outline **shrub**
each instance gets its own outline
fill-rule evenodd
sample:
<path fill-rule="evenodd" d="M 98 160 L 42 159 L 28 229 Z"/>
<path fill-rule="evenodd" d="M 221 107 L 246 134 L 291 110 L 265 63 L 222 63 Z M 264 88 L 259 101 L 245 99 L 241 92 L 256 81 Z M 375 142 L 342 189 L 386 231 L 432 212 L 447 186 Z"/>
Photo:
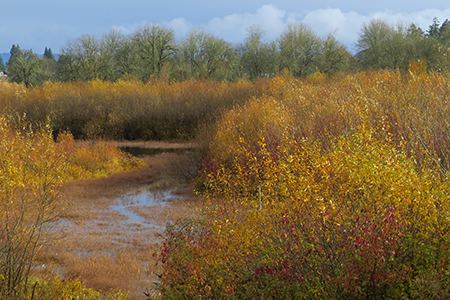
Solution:
<path fill-rule="evenodd" d="M 67 164 L 65 153 L 61 151 L 52 138 L 51 128 L 48 123 L 41 129 L 36 131 L 22 119 L 17 126 L 4 115 L 0 117 L 0 134 L 2 142 L 0 146 L 0 275 L 0 297 L 20 295 L 26 286 L 30 276 L 30 271 L 37 254 L 43 245 L 52 240 L 56 234 L 51 229 L 53 222 L 57 220 L 65 206 L 64 200 L 59 197 L 58 191 L 64 180 Z"/>
<path fill-rule="evenodd" d="M 81 299 L 96 299 L 93 291 L 88 291 L 77 282 L 60 283 L 56 278 L 50 283 L 31 278 L 31 272 L 35 265 L 36 256 L 44 245 L 60 237 L 54 227 L 55 223 L 66 208 L 67 204 L 60 196 L 60 189 L 66 180 L 98 176 L 141 167 L 145 164 L 140 160 L 125 154 L 116 148 L 100 142 L 91 147 L 80 147 L 74 140 L 71 134 L 60 134 L 58 142 L 54 141 L 49 120 L 37 130 L 24 118 L 14 118 L 3 115 L 0 118 L 0 138 L 2 142 L 0 147 L 0 298 L 14 299 L 30 297 L 34 299 L 64 298 L 69 297 L 84 297 Z M 116 299 L 124 299 L 118 293 Z"/>
<path fill-rule="evenodd" d="M 52 125 L 55 136 L 62 132 L 70 131 L 76 139 L 95 139 L 100 138 L 133 140 L 137 139 L 150 140 L 190 139 L 194 136 L 199 125 L 213 122 L 221 111 L 243 104 L 251 97 L 260 95 L 267 80 L 262 79 L 254 82 L 243 80 L 238 82 L 228 83 L 196 80 L 170 83 L 163 81 L 144 83 L 140 81 L 131 81 L 119 80 L 115 83 L 97 80 L 81 83 L 57 83 L 47 82 L 43 85 L 27 88 L 21 85 L 4 82 L 0 82 L 0 112 L 12 112 L 21 115 L 26 114 L 30 122 L 38 124 L 44 121 L 47 115 L 51 115 Z"/>
<path fill-rule="evenodd" d="M 203 209 L 205 221 L 176 224 L 167 231 L 162 249 L 171 249 L 162 253 L 164 268 L 161 285 L 163 297 L 174 298 L 257 299 L 340 298 L 350 299 L 371 298 L 375 299 L 398 298 L 446 298 L 450 293 L 448 270 L 449 264 L 449 184 L 446 164 L 448 143 L 431 131 L 447 133 L 443 111 L 447 109 L 445 98 L 449 90 L 445 77 L 432 74 L 404 75 L 394 72 L 379 71 L 354 74 L 337 78 L 332 82 L 319 77 L 303 81 L 285 77 L 274 78 L 267 90 L 267 94 L 223 115 L 211 144 L 201 178 L 206 203 Z M 176 270 L 195 270 L 196 276 L 175 276 Z M 180 233 L 182 242 L 173 244 L 173 232 Z M 208 238 L 190 234 L 196 232 L 208 232 Z M 198 284 L 198 278 L 206 278 L 202 284 Z"/>
<path fill-rule="evenodd" d="M 37 299 L 35 300 L 44 299 L 42 300 L 51 299 L 68 299 L 91 300 L 110 299 L 119 300 L 123 300 L 127 299 L 127 294 L 120 291 L 112 290 L 104 295 L 99 292 L 86 287 L 78 279 L 72 280 L 61 281 L 58 275 L 47 280 L 43 280 L 38 278 L 32 278 L 30 281 L 26 296 L 27 299 Z"/>

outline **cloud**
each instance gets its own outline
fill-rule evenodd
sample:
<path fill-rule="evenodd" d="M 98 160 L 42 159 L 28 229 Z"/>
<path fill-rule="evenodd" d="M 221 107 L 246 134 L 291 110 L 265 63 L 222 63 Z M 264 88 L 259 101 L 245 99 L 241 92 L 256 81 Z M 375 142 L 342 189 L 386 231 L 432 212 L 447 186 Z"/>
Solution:
<path fill-rule="evenodd" d="M 337 39 L 342 43 L 347 46 L 350 51 L 354 51 L 354 46 L 358 39 L 359 33 L 364 22 L 368 23 L 371 19 L 380 18 L 384 19 L 393 25 L 402 22 L 407 24 L 414 23 L 426 31 L 435 16 L 442 23 L 450 14 L 450 9 L 441 10 L 433 9 L 428 9 L 416 12 L 408 13 L 400 13 L 387 10 L 374 12 L 367 15 L 363 15 L 353 11 L 344 12 L 335 8 L 319 9 L 311 11 L 300 11 L 287 14 L 285 11 L 273 5 L 265 5 L 257 9 L 255 14 L 248 13 L 228 15 L 222 18 L 215 18 L 209 21 L 206 26 L 212 33 L 228 41 L 235 43 L 243 41 L 245 37 L 246 30 L 253 25 L 260 25 L 265 32 L 268 40 L 274 40 L 278 38 L 289 22 L 302 22 L 310 26 L 315 33 L 323 37 L 331 33 L 335 33 Z"/>
<path fill-rule="evenodd" d="M 129 35 L 134 33 L 140 28 L 144 26 L 150 22 L 145 21 L 141 21 L 130 25 L 115 25 L 111 28 L 117 30 L 126 35 Z"/>
<path fill-rule="evenodd" d="M 174 30 L 175 35 L 177 39 L 183 39 L 187 34 L 194 26 L 183 18 L 175 18 L 168 22 L 163 22 L 162 25 L 163 25 Z"/>
<path fill-rule="evenodd" d="M 320 9 L 308 12 L 296 12 L 288 13 L 274 5 L 264 5 L 257 9 L 255 13 L 232 14 L 221 18 L 215 17 L 203 25 L 197 26 L 187 21 L 183 18 L 177 18 L 163 24 L 174 29 L 177 37 L 184 37 L 189 30 L 195 27 L 205 28 L 211 33 L 229 42 L 236 43 L 242 42 L 245 38 L 247 30 L 254 25 L 259 25 L 266 34 L 266 40 L 271 41 L 277 39 L 283 31 L 288 23 L 293 22 L 303 22 L 311 27 L 316 34 L 324 37 L 333 32 L 336 32 L 336 36 L 340 42 L 351 48 L 352 43 L 356 42 L 361 24 L 366 21 L 370 20 L 371 16 L 364 16 L 354 12 L 345 13 L 338 9 Z"/>
<path fill-rule="evenodd" d="M 357 41 L 360 28 L 363 23 L 370 20 L 370 16 L 364 16 L 352 11 L 345 13 L 338 9 L 320 9 L 307 13 L 306 15 L 301 21 L 309 25 L 315 33 L 323 37 L 325 37 L 331 33 L 335 33 L 336 38 L 343 44 L 347 46 L 351 50 L 353 44 Z"/>
<path fill-rule="evenodd" d="M 164 22 L 162 24 L 173 29 L 178 38 L 183 38 L 193 28 L 201 28 L 205 29 L 212 34 L 229 42 L 236 43 L 243 41 L 247 30 L 254 25 L 260 25 L 266 33 L 268 38 L 275 39 L 284 28 L 288 18 L 286 12 L 273 5 L 264 5 L 257 9 L 255 14 L 248 13 L 240 14 L 233 14 L 220 18 L 217 17 L 210 20 L 205 24 L 194 24 L 188 21 L 184 18 L 177 18 L 170 21 Z"/>
<path fill-rule="evenodd" d="M 368 15 L 361 15 L 355 12 L 343 12 L 338 9 L 320 9 L 308 13 L 302 21 L 310 25 L 317 34 L 324 35 L 333 31 L 337 30 L 336 36 L 339 41 L 347 46 L 351 51 L 357 41 L 359 33 L 363 24 L 369 22 L 373 19 L 380 18 L 385 20 L 395 27 L 400 21 L 407 25 L 413 23 L 422 28 L 425 32 L 432 23 L 434 17 L 437 17 L 441 24 L 450 14 L 450 9 L 442 10 L 432 9 L 428 9 L 416 12 L 408 13 L 400 13 L 387 10 L 383 11 L 374 12 Z"/>
<path fill-rule="evenodd" d="M 175 34 L 177 39 L 185 38 L 186 34 L 195 26 L 183 18 L 176 18 L 169 21 L 165 21 L 157 24 L 161 25 L 164 27 L 169 28 L 173 30 Z M 112 26 L 112 30 L 113 29 L 117 30 L 126 35 L 134 34 L 138 29 L 152 23 L 145 20 L 145 21 L 138 22 L 130 25 L 118 25 Z"/>
<path fill-rule="evenodd" d="M 274 39 L 281 33 L 285 26 L 287 20 L 286 16 L 287 16 L 286 12 L 273 5 L 265 5 L 260 8 L 258 8 L 255 14 L 249 14 L 251 13 L 229 15 L 222 18 L 215 18 L 209 21 L 206 27 L 214 34 L 222 37 L 227 41 L 235 43 L 243 41 L 245 38 L 246 32 L 252 25 L 260 25 L 269 39 Z"/>
<path fill-rule="evenodd" d="M 151 1 L 135 0 L 115 5 L 111 5 L 105 10 L 104 0 L 100 2 L 81 0 L 82 3 L 92 3 L 88 15 L 80 13 L 84 6 L 80 5 L 68 9 L 56 0 L 45 0 L 59 5 L 47 5 L 48 9 L 38 16 L 35 12 L 40 6 L 36 3 L 20 7 L 21 15 L 4 15 L 2 21 L 9 26 L 0 26 L 0 52 L 9 52 L 11 45 L 19 43 L 21 48 L 39 51 L 46 46 L 57 48 L 62 46 L 69 40 L 75 39 L 84 34 L 100 36 L 110 29 L 119 29 L 125 34 L 131 34 L 147 23 L 156 22 L 173 29 L 178 39 L 183 39 L 192 28 L 203 28 L 220 38 L 233 43 L 241 43 L 245 38 L 246 30 L 255 25 L 259 25 L 265 31 L 267 42 L 278 38 L 289 22 L 300 21 L 309 25 L 317 34 L 324 36 L 337 29 L 336 38 L 351 49 L 356 42 L 362 24 L 379 16 L 394 25 L 401 19 L 406 23 L 414 22 L 426 31 L 436 16 L 441 23 L 450 16 L 450 7 L 445 1 L 433 0 L 422 1 L 416 0 L 407 2 L 403 1 L 382 0 L 356 3 L 349 0 L 337 1 L 323 0 L 306 2 L 300 5 L 291 0 L 283 0 L 271 1 L 277 5 L 270 4 L 254 6 L 258 1 L 235 0 L 219 4 L 204 0 L 160 2 L 156 7 Z M 6 1 L 3 11 L 17 11 L 21 1 Z M 389 7 L 393 10 L 381 10 L 380 7 Z M 441 9 L 424 9 L 427 7 L 433 7 Z M 80 19 L 80 15 L 84 15 L 84 19 Z M 165 9 L 169 5 L 171 9 Z"/>
<path fill-rule="evenodd" d="M 325 37 L 331 33 L 334 33 L 337 39 L 351 51 L 355 51 L 354 46 L 357 42 L 359 33 L 363 24 L 375 18 L 382 18 L 394 25 L 402 21 L 407 24 L 414 23 L 426 31 L 435 16 L 442 22 L 450 15 L 450 9 L 442 10 L 430 9 L 409 13 L 400 13 L 387 10 L 374 12 L 367 15 L 363 15 L 353 11 L 344 12 L 339 9 L 333 8 L 320 9 L 309 11 L 301 11 L 288 13 L 274 5 L 269 5 L 264 5 L 257 9 L 255 13 L 232 14 L 222 17 L 213 18 L 205 24 L 195 24 L 190 22 L 184 18 L 177 18 L 161 23 L 163 25 L 174 30 L 177 39 L 183 39 L 192 28 L 203 28 L 212 34 L 229 42 L 234 43 L 241 43 L 245 38 L 246 32 L 252 25 L 259 25 L 265 33 L 267 41 L 273 41 L 279 37 L 289 22 L 302 22 L 310 26 L 314 32 L 320 36 Z M 147 23 L 143 21 L 127 27 L 118 26 L 126 35 L 133 32 L 138 28 Z"/>
<path fill-rule="evenodd" d="M 281 34 L 289 22 L 302 22 L 310 26 L 313 31 L 320 36 L 325 37 L 333 31 L 337 39 L 353 52 L 363 23 L 375 18 L 382 18 L 395 26 L 400 20 L 407 24 L 414 23 L 426 31 L 435 16 L 442 23 L 450 14 L 450 9 L 439 10 L 435 9 L 427 9 L 415 12 L 403 13 L 387 10 L 374 12 L 364 15 L 354 11 L 345 11 L 335 8 L 318 9 L 309 11 L 293 11 L 288 13 L 275 5 L 270 4 L 261 6 L 253 13 L 230 14 L 222 17 L 215 17 L 202 24 L 180 17 L 159 23 L 174 30 L 177 39 L 183 39 L 192 28 L 203 28 L 218 37 L 232 43 L 241 43 L 245 38 L 246 32 L 252 25 L 259 25 L 265 33 L 266 41 L 276 40 Z M 125 34 L 131 34 L 149 22 L 145 19 L 133 24 L 112 26 L 112 28 L 119 29 Z M 60 32 L 63 27 L 52 27 L 52 33 Z"/>
<path fill-rule="evenodd" d="M 382 18 L 395 25 L 400 19 L 408 23 L 414 23 L 420 27 L 425 31 L 432 22 L 433 18 L 437 17 L 441 24 L 445 19 L 447 19 L 450 13 L 450 9 L 441 10 L 433 9 L 428 9 L 417 12 L 407 13 L 395 13 L 388 11 L 377 12 L 370 15 L 373 19 L 375 17 Z"/>

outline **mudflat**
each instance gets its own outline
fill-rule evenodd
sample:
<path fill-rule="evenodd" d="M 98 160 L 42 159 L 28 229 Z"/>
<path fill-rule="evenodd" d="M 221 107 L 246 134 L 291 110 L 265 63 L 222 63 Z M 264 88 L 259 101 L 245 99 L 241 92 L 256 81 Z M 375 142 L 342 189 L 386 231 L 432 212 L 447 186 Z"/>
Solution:
<path fill-rule="evenodd" d="M 153 255 L 162 241 L 161 235 L 167 223 L 183 217 L 198 215 L 198 208 L 201 202 L 188 183 L 175 176 L 180 161 L 189 159 L 189 154 L 165 153 L 143 158 L 148 166 L 137 171 L 119 173 L 108 177 L 95 179 L 74 181 L 67 183 L 62 192 L 63 198 L 69 205 L 55 229 L 60 235 L 60 239 L 50 244 L 42 251 L 38 261 L 42 272 L 53 273 L 58 272 L 63 278 L 80 279 L 88 287 L 106 292 L 112 289 L 119 289 L 123 291 L 130 291 L 130 299 L 145 299 L 144 292 L 153 292 L 149 289 L 158 279 L 156 275 L 161 269 Z M 161 146 L 160 142 L 146 143 L 146 145 Z M 166 144 L 166 148 L 174 148 L 174 143 Z"/>

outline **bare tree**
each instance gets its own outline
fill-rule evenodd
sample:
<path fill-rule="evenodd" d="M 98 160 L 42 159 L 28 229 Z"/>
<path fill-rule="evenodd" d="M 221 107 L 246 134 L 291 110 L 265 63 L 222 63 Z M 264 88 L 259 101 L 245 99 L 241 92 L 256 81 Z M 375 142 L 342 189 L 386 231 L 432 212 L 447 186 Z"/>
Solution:
<path fill-rule="evenodd" d="M 260 26 L 253 26 L 248 29 L 246 38 L 244 42 L 240 47 L 241 55 L 241 61 L 244 69 L 248 74 L 250 78 L 257 78 L 263 76 L 270 75 L 274 75 L 273 69 L 271 67 L 271 60 L 273 57 L 271 51 L 270 45 L 263 41 L 264 33 Z"/>
<path fill-rule="evenodd" d="M 142 79 L 147 79 L 152 75 L 159 75 L 164 65 L 170 61 L 175 51 L 175 40 L 173 30 L 165 28 L 159 25 L 153 24 L 151 25 L 147 24 L 136 31 L 132 37 L 133 51 L 135 51 L 137 62 L 136 66 L 137 72 L 141 75 Z"/>
<path fill-rule="evenodd" d="M 289 23 L 284 31 L 278 41 L 278 46 L 280 51 L 282 68 L 289 70 L 294 76 L 303 76 L 314 72 L 316 68 L 314 64 L 316 58 L 320 53 L 322 42 L 320 38 L 306 25 L 297 21 L 296 23 Z"/>
<path fill-rule="evenodd" d="M 85 81 L 99 78 L 99 74 L 102 67 L 100 58 L 101 56 L 101 41 L 94 36 L 88 35 L 84 35 L 79 38 L 66 44 L 66 46 L 62 48 L 60 57 L 58 61 L 60 68 L 61 80 L 65 81 L 69 80 L 74 81 Z"/>
<path fill-rule="evenodd" d="M 188 35 L 181 45 L 181 53 L 183 60 L 188 66 L 188 71 L 191 77 L 200 78 L 205 78 L 221 80 L 231 79 L 235 76 L 238 62 L 238 56 L 233 46 L 229 43 L 210 34 L 203 30 L 193 29 Z"/>

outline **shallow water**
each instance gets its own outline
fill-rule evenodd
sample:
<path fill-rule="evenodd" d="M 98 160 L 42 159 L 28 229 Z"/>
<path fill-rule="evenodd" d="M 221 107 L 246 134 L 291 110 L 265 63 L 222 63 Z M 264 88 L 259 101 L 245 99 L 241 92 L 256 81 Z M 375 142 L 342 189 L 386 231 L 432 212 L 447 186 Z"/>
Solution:
<path fill-rule="evenodd" d="M 97 285 L 96 277 L 109 278 L 113 273 L 123 279 L 120 284 L 127 282 L 128 287 L 117 287 L 126 290 L 131 290 L 130 294 L 139 299 L 143 292 L 157 280 L 155 273 L 160 271 L 153 256 L 158 247 L 164 240 L 164 232 L 166 225 L 174 222 L 178 217 L 190 216 L 194 214 L 194 198 L 185 186 L 172 180 L 166 169 L 176 155 L 157 155 L 164 152 L 171 152 L 175 154 L 189 153 L 193 149 L 145 149 L 138 147 L 129 147 L 127 152 L 137 156 L 157 156 L 148 158 L 151 168 L 147 171 L 125 178 L 119 177 L 120 180 L 114 180 L 98 186 L 94 181 L 71 186 L 80 198 L 74 199 L 73 210 L 67 213 L 66 217 L 56 223 L 53 230 L 58 231 L 62 237 L 61 242 L 47 249 L 50 257 L 55 257 L 60 274 L 80 274 L 86 282 Z M 127 274 L 131 274 L 129 270 L 133 270 L 135 276 L 128 282 Z M 94 196 L 90 200 L 89 193 L 91 188 Z M 99 188 L 105 188 L 104 198 Z M 123 195 L 113 199 L 113 195 Z M 120 285 L 113 280 L 114 285 Z M 80 192 L 82 188 L 86 193 Z"/>
<path fill-rule="evenodd" d="M 173 153 L 182 154 L 193 150 L 193 148 L 156 148 L 134 147 L 119 147 L 119 149 L 132 155 L 137 157 L 152 156 L 164 153 Z"/>
<path fill-rule="evenodd" d="M 108 233 L 113 231 L 118 232 L 146 232 L 149 230 L 163 231 L 167 224 L 159 220 L 159 216 L 164 209 L 172 202 L 180 198 L 171 191 L 162 191 L 154 192 L 147 190 L 143 190 L 136 192 L 127 194 L 114 200 L 113 205 L 104 210 L 98 211 L 99 215 L 96 219 L 86 220 L 80 220 L 74 221 L 61 218 L 53 229 L 62 232 L 73 231 L 73 226 L 76 226 L 81 235 L 85 235 L 94 232 L 99 232 Z"/>
<path fill-rule="evenodd" d="M 137 211 L 152 210 L 152 208 L 157 208 L 166 206 L 167 202 L 178 198 L 170 191 L 153 192 L 149 191 L 142 191 L 135 194 L 130 194 L 122 197 L 118 200 L 116 204 L 112 206 L 113 209 L 119 212 L 126 217 L 122 222 L 129 223 L 135 223 L 143 225 L 147 225 L 159 227 L 159 225 L 149 223 L 149 220 L 143 217 L 142 214 L 138 214 Z"/>

